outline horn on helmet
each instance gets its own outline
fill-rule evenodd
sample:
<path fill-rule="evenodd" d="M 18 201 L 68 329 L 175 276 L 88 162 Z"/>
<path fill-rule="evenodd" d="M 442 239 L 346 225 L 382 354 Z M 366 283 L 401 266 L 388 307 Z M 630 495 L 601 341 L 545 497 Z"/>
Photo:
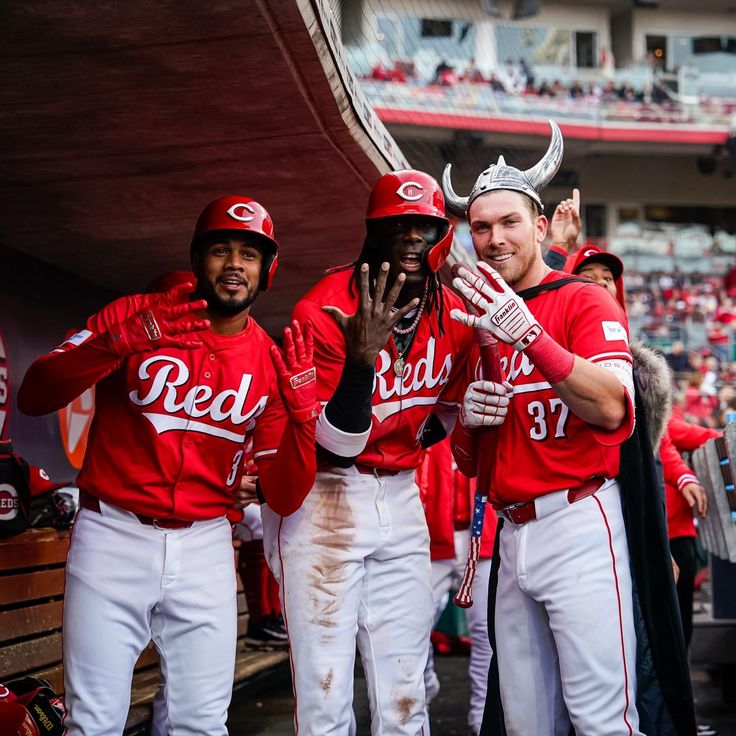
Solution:
<path fill-rule="evenodd" d="M 552 130 L 552 137 L 547 151 L 540 161 L 533 167 L 523 172 L 529 182 L 535 191 L 539 192 L 548 184 L 558 171 L 562 160 L 564 146 L 561 132 L 557 123 L 553 120 L 549 119 L 548 121 Z"/>
<path fill-rule="evenodd" d="M 442 186 L 444 193 L 446 210 L 458 217 L 465 217 L 467 212 L 469 197 L 460 197 L 454 191 L 451 181 L 451 164 L 447 163 L 442 176 Z"/>

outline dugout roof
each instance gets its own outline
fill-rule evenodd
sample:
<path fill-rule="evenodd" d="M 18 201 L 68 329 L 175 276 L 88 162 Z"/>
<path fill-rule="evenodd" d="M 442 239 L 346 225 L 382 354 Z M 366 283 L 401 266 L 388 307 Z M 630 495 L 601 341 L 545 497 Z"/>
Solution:
<path fill-rule="evenodd" d="M 379 174 L 403 162 L 380 123 L 370 130 L 370 110 L 362 110 L 335 47 L 319 0 L 267 1 L 88 2 L 84 0 L 7 0 L 0 5 L 3 79 L 0 103 L 0 243 L 119 292 L 140 291 L 158 274 L 188 265 L 188 245 L 195 219 L 206 202 L 228 192 L 250 195 L 266 205 L 274 218 L 281 257 L 273 294 L 258 301 L 256 314 L 268 330 L 283 326 L 294 300 L 316 281 L 325 266 L 350 260 L 360 249 L 368 190 Z"/>

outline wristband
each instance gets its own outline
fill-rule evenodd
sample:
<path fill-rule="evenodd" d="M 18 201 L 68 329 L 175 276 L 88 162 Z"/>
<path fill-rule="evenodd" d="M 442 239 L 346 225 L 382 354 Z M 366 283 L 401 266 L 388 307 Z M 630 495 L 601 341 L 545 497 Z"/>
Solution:
<path fill-rule="evenodd" d="M 556 384 L 567 378 L 573 372 L 575 358 L 573 354 L 561 346 L 545 332 L 543 332 L 523 351 L 535 366 L 551 384 Z"/>

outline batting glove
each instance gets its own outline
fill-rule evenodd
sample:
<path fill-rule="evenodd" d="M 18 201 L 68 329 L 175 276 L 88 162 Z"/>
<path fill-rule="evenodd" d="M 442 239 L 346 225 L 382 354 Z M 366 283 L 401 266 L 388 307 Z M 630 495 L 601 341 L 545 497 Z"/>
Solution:
<path fill-rule="evenodd" d="M 194 290 L 193 284 L 182 284 L 167 292 L 150 297 L 148 306 L 122 322 L 111 327 L 107 333 L 107 341 L 110 348 L 121 359 L 137 353 L 153 351 L 163 347 L 173 347 L 187 349 L 192 349 L 202 346 L 202 341 L 195 338 L 195 333 L 209 328 L 210 320 L 192 320 L 193 313 L 205 309 L 207 305 L 206 300 L 200 300 L 182 303 L 182 299 Z"/>
<path fill-rule="evenodd" d="M 453 280 L 453 286 L 479 311 L 480 315 L 469 314 L 457 309 L 451 310 L 451 317 L 464 324 L 488 330 L 499 340 L 511 345 L 517 350 L 524 350 L 542 334 L 543 330 L 522 299 L 506 283 L 497 271 L 483 262 L 479 262 L 477 266 L 482 275 L 478 275 L 463 267 L 457 269 L 457 275 Z"/>
<path fill-rule="evenodd" d="M 311 322 L 306 321 L 303 332 L 298 322 L 294 320 L 291 327 L 283 330 L 283 355 L 275 345 L 271 345 L 271 355 L 278 377 L 280 393 L 292 421 L 302 423 L 318 416 L 321 408 L 317 401 L 316 382 L 316 369 L 313 364 L 313 339 Z"/>
<path fill-rule="evenodd" d="M 507 381 L 502 384 L 480 380 L 470 383 L 466 390 L 459 414 L 459 421 L 462 426 L 469 429 L 497 426 L 503 423 L 506 417 L 513 388 Z"/>

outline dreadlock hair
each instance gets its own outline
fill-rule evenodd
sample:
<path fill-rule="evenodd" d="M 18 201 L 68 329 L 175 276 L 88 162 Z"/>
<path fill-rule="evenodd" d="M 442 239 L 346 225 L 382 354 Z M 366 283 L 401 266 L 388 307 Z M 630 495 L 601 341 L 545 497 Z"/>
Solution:
<path fill-rule="evenodd" d="M 330 270 L 332 272 L 346 270 L 351 267 L 353 272 L 350 282 L 350 293 L 353 297 L 357 292 L 360 275 L 361 263 L 369 263 L 369 276 L 372 281 L 377 278 L 382 259 L 378 258 L 379 246 L 369 224 L 368 231 L 361 251 L 357 260 L 350 264 Z M 445 335 L 444 322 L 444 297 L 440 278 L 438 273 L 431 273 L 427 279 L 427 297 L 426 308 L 428 312 L 435 308 L 437 312 L 440 335 Z"/>

